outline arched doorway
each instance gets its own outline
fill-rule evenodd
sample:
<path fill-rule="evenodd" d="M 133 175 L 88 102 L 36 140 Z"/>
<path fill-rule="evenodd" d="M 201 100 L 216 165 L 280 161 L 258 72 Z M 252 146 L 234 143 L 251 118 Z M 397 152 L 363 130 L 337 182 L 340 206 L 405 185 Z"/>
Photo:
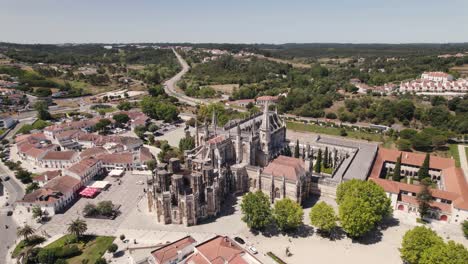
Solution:
<path fill-rule="evenodd" d="M 447 215 L 441 215 L 440 218 L 441 221 L 447 221 L 448 219 Z"/>
<path fill-rule="evenodd" d="M 403 211 L 404 209 L 404 205 L 400 205 L 402 204 L 398 205 L 398 210 Z"/>

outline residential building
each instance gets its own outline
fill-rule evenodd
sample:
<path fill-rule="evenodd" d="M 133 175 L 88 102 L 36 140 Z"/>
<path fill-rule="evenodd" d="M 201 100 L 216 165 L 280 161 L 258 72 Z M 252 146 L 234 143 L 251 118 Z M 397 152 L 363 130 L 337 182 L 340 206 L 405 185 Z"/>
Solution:
<path fill-rule="evenodd" d="M 79 180 L 69 176 L 60 176 L 53 179 L 46 184 L 41 188 L 30 193 L 25 195 L 22 200 L 17 201 L 17 205 L 25 208 L 29 212 L 35 206 L 39 206 L 43 212 L 47 212 L 48 216 L 52 216 L 61 211 L 65 209 L 75 200 L 77 191 L 80 183 Z"/>
<path fill-rule="evenodd" d="M 151 256 L 147 259 L 150 264 L 165 264 L 182 263 L 186 257 L 194 252 L 195 245 L 198 243 L 191 236 L 187 236 L 178 240 L 159 248 L 151 252 Z"/>
<path fill-rule="evenodd" d="M 62 169 L 70 167 L 73 164 L 79 161 L 79 152 L 73 151 L 56 151 L 50 150 L 40 157 L 38 162 L 39 166 L 43 167 L 44 168 L 51 168 Z"/>

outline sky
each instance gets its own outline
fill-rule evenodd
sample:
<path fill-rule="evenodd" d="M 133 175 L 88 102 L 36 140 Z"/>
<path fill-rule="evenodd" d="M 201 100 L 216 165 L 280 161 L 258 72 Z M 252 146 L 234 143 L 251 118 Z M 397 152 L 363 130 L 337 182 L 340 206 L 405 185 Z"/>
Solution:
<path fill-rule="evenodd" d="M 126 43 L 149 42 L 238 43 L 430 43 L 468 42 L 468 0 L 280 0 L 163 0 L 25 0 L 0 0 L 0 42 L 33 43 Z"/>

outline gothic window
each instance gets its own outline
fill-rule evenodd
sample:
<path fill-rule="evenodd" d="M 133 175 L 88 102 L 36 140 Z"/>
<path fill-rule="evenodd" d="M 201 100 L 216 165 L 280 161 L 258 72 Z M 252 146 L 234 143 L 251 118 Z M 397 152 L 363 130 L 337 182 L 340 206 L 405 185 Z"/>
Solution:
<path fill-rule="evenodd" d="M 277 188 L 279 187 L 275 188 L 275 198 L 281 198 L 281 194 L 279 188 Z"/>

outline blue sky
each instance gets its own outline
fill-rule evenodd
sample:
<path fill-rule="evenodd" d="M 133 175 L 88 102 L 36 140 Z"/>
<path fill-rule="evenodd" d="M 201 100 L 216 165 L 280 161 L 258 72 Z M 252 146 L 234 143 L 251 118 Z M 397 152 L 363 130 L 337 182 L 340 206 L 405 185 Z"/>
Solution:
<path fill-rule="evenodd" d="M 468 42 L 468 0 L 327 0 L 323 1 L 311 0 L 252 0 L 248 1 L 242 0 L 164 0 L 127 0 L 0 0 L 0 41 L 27 43 L 58 43 L 73 42 L 78 43 L 101 42 L 204 42 L 259 43 L 322 42 L 359 43 Z"/>

